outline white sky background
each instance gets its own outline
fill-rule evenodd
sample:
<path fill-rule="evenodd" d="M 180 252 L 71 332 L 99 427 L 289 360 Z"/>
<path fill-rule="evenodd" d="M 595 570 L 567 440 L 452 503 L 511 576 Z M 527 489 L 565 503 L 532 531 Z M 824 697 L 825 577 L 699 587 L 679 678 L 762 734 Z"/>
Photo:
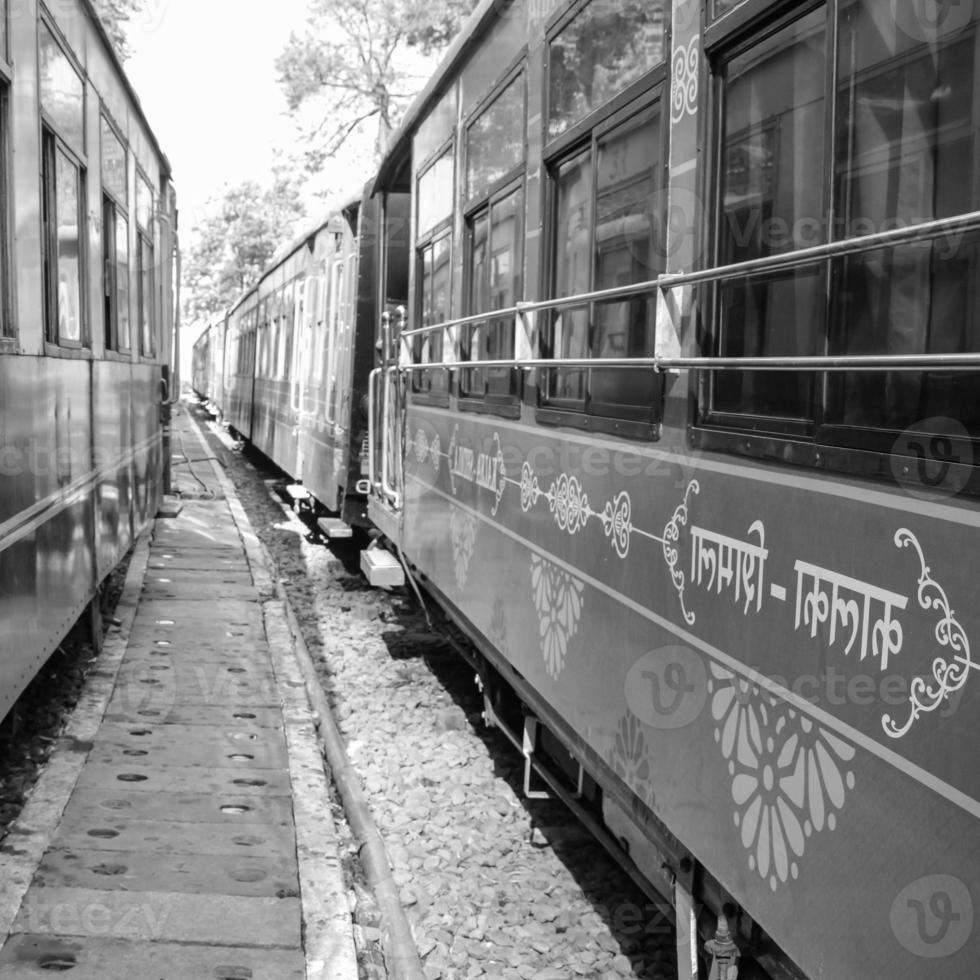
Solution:
<path fill-rule="evenodd" d="M 294 129 L 285 115 L 285 101 L 276 80 L 274 64 L 292 31 L 302 28 L 307 0 L 182 0 L 148 0 L 145 12 L 133 18 L 128 34 L 133 55 L 125 65 L 151 126 L 171 163 L 185 230 L 208 199 L 228 187 L 250 178 L 266 183 L 278 148 L 292 144 Z"/>

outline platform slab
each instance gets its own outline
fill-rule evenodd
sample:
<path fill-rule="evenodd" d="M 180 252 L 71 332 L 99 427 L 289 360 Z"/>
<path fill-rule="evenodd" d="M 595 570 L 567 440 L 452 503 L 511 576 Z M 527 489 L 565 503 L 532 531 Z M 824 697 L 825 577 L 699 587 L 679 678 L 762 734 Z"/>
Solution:
<path fill-rule="evenodd" d="M 113 814 L 91 822 L 83 815 L 64 819 L 53 841 L 53 846 L 81 853 L 89 851 L 114 852 L 118 850 L 135 851 L 142 853 L 224 855 L 231 859 L 244 854 L 276 858 L 288 867 L 295 854 L 295 838 L 290 826 L 243 823 L 233 826 L 211 823 L 135 820 L 130 821 Z"/>
<path fill-rule="evenodd" d="M 250 947 L 228 947 L 218 948 L 162 943 L 147 945 L 129 941 L 99 938 L 63 940 L 48 936 L 20 935 L 12 938 L 0 953 L 0 980 L 51 980 L 53 967 L 42 968 L 41 963 L 70 963 L 71 980 L 114 980 L 118 978 L 145 978 L 155 980 L 186 980 L 199 977 L 215 980 L 305 980 L 306 974 L 303 954 L 298 950 L 267 950 Z M 60 971 L 65 967 L 53 966 Z"/>
<path fill-rule="evenodd" d="M 106 793 L 114 793 L 119 785 L 133 791 L 166 792 L 234 793 L 249 796 L 254 794 L 281 796 L 291 793 L 291 785 L 288 772 L 277 770 L 262 770 L 250 768 L 244 763 L 236 767 L 209 768 L 176 766 L 159 769 L 135 764 L 138 758 L 124 764 L 87 763 L 76 784 L 79 789 L 103 787 Z"/>
<path fill-rule="evenodd" d="M 102 890 L 141 891 L 157 891 L 266 897 L 297 897 L 299 885 L 295 869 L 291 870 L 277 857 L 194 854 L 166 854 L 120 851 L 78 851 L 54 848 L 45 855 L 35 878 L 35 884 L 45 887 L 85 888 Z"/>
<path fill-rule="evenodd" d="M 83 789 L 75 791 L 63 815 L 63 820 L 88 821 L 91 826 L 112 816 L 123 816 L 128 820 L 155 820 L 165 813 L 168 821 L 211 822 L 235 827 L 243 821 L 289 826 L 292 822 L 292 798 L 287 796 L 244 796 L 238 793 L 204 793 L 186 792 L 164 793 L 129 791 L 122 783 L 109 794 L 102 789 Z"/>
<path fill-rule="evenodd" d="M 12 932 L 68 937 L 79 936 L 140 940 L 147 942 L 207 943 L 212 946 L 254 945 L 270 948 L 300 948 L 300 912 L 298 899 L 285 899 L 162 892 L 142 892 L 135 895 L 126 892 L 52 887 L 32 887 L 28 892 Z"/>

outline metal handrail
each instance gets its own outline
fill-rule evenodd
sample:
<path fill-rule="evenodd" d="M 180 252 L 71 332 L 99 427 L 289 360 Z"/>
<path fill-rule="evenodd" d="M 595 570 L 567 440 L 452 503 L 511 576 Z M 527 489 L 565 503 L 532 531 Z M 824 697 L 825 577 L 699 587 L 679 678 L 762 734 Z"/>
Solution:
<path fill-rule="evenodd" d="M 391 454 L 387 451 L 386 440 L 391 436 L 390 409 L 390 390 L 392 375 L 397 374 L 400 369 L 396 367 L 388 367 L 383 370 L 383 382 L 385 386 L 382 402 L 382 421 L 381 432 L 382 442 L 381 451 L 382 455 L 381 466 L 381 485 L 382 491 L 388 498 L 395 509 L 401 509 L 401 491 L 392 485 L 389 481 L 389 458 Z"/>
<path fill-rule="evenodd" d="M 686 369 L 732 370 L 897 371 L 917 371 L 935 369 L 963 371 L 980 369 L 980 353 L 963 354 L 811 356 L 733 357 L 662 357 L 612 358 L 564 358 L 502 359 L 475 361 L 447 361 L 407 365 L 402 370 L 413 372 L 441 369 L 457 369 L 506 368 L 528 370 L 539 368 L 554 369 L 645 369 L 659 371 Z"/>
<path fill-rule="evenodd" d="M 565 297 L 516 303 L 512 306 L 462 317 L 405 331 L 399 335 L 404 339 L 495 319 L 562 307 L 570 309 L 598 302 L 623 298 L 657 289 L 664 290 L 716 280 L 739 277 L 804 265 L 822 259 L 833 258 L 895 244 L 908 244 L 946 232 L 980 228 L 980 210 L 958 216 L 930 221 L 915 225 L 831 242 L 811 247 L 686 273 L 663 274 L 655 279 Z"/>

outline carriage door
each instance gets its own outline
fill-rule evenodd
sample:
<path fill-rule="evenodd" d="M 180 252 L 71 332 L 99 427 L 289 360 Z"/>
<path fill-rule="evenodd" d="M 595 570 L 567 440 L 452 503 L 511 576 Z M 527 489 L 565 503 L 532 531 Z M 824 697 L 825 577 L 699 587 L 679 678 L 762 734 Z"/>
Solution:
<path fill-rule="evenodd" d="M 292 286 L 294 299 L 292 332 L 294 339 L 290 377 L 290 390 L 291 406 L 295 423 L 295 434 L 297 450 L 296 465 L 296 478 L 302 481 L 304 472 L 304 432 L 308 422 L 308 414 L 305 410 L 307 382 L 306 376 L 312 359 L 311 332 L 305 299 L 305 281 L 298 278 Z"/>

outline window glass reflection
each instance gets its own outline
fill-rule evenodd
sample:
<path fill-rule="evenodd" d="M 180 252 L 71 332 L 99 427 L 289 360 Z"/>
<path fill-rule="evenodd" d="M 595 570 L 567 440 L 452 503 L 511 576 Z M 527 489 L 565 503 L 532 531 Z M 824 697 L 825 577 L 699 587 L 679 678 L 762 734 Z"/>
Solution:
<path fill-rule="evenodd" d="M 418 178 L 417 229 L 417 236 L 422 236 L 451 214 L 453 206 L 453 186 L 454 172 L 452 147 L 450 147 Z"/>
<path fill-rule="evenodd" d="M 483 196 L 495 182 L 521 163 L 524 157 L 525 107 L 525 77 L 521 75 L 513 81 L 473 123 L 467 131 L 467 197 L 472 198 Z"/>
<path fill-rule="evenodd" d="M 725 112 L 721 191 L 720 264 L 740 262 L 818 244 L 826 239 L 823 200 L 822 141 L 812 138 L 825 127 L 825 10 L 819 9 L 780 30 L 728 63 L 725 79 Z M 817 354 L 824 327 L 824 277 L 822 265 L 792 272 L 730 280 L 721 286 L 719 300 L 719 354 L 727 357 Z M 713 380 L 714 410 L 729 413 L 757 412 L 789 419 L 805 419 L 811 415 L 812 379 L 796 372 L 720 372 Z"/>
<path fill-rule="evenodd" d="M 561 31 L 549 45 L 549 76 L 548 137 L 558 136 L 662 61 L 664 57 L 664 0 L 592 0 Z"/>
<path fill-rule="evenodd" d="M 39 25 L 39 69 L 41 106 L 50 117 L 60 135 L 79 151 L 84 153 L 84 86 L 82 80 L 46 25 L 42 21 Z"/>

